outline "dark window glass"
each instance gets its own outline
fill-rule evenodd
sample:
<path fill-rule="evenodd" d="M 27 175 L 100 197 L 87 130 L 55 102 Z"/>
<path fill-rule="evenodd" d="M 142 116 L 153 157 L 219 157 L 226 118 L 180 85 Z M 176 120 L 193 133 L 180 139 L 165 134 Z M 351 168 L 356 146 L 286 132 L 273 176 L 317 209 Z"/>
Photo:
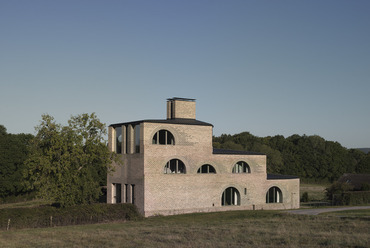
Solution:
<path fill-rule="evenodd" d="M 222 206 L 239 205 L 240 205 L 240 195 L 239 191 L 235 188 L 234 187 L 230 187 L 226 189 L 225 190 L 222 195 L 221 204 Z"/>
<path fill-rule="evenodd" d="M 206 164 L 204 165 L 203 165 L 198 169 L 197 173 L 205 174 L 210 173 L 216 173 L 216 172 L 215 168 L 212 165 Z"/>
<path fill-rule="evenodd" d="M 164 168 L 164 173 L 167 174 L 179 173 L 184 174 L 186 173 L 186 168 L 184 164 L 181 160 L 177 159 L 173 159 L 168 162 L 167 163 Z"/>
<path fill-rule="evenodd" d="M 240 161 L 236 163 L 233 168 L 232 173 L 250 173 L 250 169 L 249 165 L 245 162 L 244 161 Z"/>
<path fill-rule="evenodd" d="M 115 127 L 116 137 L 116 153 L 121 154 L 122 152 L 122 127 L 117 127 L 116 129 Z"/>

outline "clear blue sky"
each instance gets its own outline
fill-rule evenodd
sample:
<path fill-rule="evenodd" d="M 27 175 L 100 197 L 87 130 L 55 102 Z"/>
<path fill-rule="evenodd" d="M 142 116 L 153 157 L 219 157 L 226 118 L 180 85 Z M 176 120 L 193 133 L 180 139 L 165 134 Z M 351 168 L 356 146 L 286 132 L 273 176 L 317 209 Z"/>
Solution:
<path fill-rule="evenodd" d="M 71 115 L 95 112 L 103 123 L 107 124 L 145 119 L 164 119 L 166 115 L 166 99 L 172 97 L 185 97 L 197 99 L 197 119 L 214 124 L 214 135 L 231 134 L 247 131 L 257 136 L 280 135 L 289 136 L 293 134 L 319 135 L 328 140 L 337 141 L 346 147 L 370 147 L 370 0 L 345 1 L 337 0 L 314 1 L 190 0 L 185 1 L 167 0 L 128 1 L 120 0 L 97 1 L 91 0 L 56 1 L 42 0 L 0 0 L 0 123 L 6 127 L 9 133 L 34 133 L 34 127 L 39 124 L 42 114 L 47 113 L 55 117 L 57 122 L 65 124 Z"/>

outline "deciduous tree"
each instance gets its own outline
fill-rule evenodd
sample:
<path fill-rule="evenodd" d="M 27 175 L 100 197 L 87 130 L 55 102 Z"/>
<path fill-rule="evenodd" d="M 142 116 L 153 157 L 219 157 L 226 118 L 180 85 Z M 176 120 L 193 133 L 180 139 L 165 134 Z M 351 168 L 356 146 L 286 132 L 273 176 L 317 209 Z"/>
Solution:
<path fill-rule="evenodd" d="M 113 156 L 108 149 L 104 137 L 106 133 L 106 129 L 104 124 L 100 122 L 96 115 L 94 114 L 84 114 L 76 116 L 72 116 L 66 127 L 56 123 L 53 117 L 49 115 L 43 115 L 40 125 L 36 127 L 37 134 L 32 141 L 30 155 L 26 163 L 26 169 L 24 174 L 28 188 L 35 189 L 40 197 L 58 203 L 62 206 L 68 206 L 95 202 L 98 198 L 101 192 L 101 186 L 105 185 L 107 169 L 109 172 Z"/>
<path fill-rule="evenodd" d="M 16 196 L 25 193 L 25 189 L 22 184 L 22 174 L 23 170 L 24 162 L 27 158 L 28 149 L 27 148 L 29 141 L 34 137 L 30 134 L 9 134 L 4 126 L 0 124 L 0 198 L 5 198 L 11 196 Z"/>

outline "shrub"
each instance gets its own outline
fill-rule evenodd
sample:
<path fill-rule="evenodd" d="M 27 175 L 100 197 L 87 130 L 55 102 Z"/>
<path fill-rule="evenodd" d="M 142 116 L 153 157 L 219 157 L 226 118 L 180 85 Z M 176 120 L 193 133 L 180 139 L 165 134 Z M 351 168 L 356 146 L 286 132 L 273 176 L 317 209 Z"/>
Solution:
<path fill-rule="evenodd" d="M 359 205 L 366 204 L 370 203 L 370 191 L 347 191 L 349 192 L 344 192 L 340 194 L 335 195 L 333 202 L 334 205 Z"/>
<path fill-rule="evenodd" d="M 342 194 L 344 192 L 349 191 L 353 189 L 353 186 L 351 186 L 347 184 L 343 183 L 335 182 L 330 187 L 326 189 L 326 195 L 328 199 L 328 200 L 332 201 L 334 200 L 333 197 L 335 195 Z"/>
<path fill-rule="evenodd" d="M 301 200 L 301 202 L 308 202 L 309 200 L 308 192 L 304 192 L 302 195 Z"/>

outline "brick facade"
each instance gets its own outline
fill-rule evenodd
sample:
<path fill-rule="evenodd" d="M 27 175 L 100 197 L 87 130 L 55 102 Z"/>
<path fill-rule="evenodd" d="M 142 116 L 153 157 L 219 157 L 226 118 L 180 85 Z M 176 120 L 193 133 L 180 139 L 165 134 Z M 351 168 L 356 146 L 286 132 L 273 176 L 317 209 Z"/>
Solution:
<path fill-rule="evenodd" d="M 109 150 L 121 153 L 123 165 L 115 164 L 115 172 L 108 176 L 107 203 L 122 202 L 133 202 L 144 216 L 178 214 L 183 213 L 221 211 L 245 209 L 284 209 L 299 208 L 299 178 L 278 176 L 268 178 L 266 171 L 266 155 L 257 153 L 224 151 L 216 151 L 212 146 L 213 125 L 195 120 L 195 101 L 191 99 L 174 98 L 167 101 L 167 120 L 146 120 L 133 122 L 114 124 L 109 127 Z M 172 172 L 176 166 L 181 167 L 181 161 L 185 167 L 185 173 L 169 173 L 166 165 L 170 160 L 177 161 L 178 165 L 172 164 Z M 239 162 L 247 163 L 250 173 L 233 173 L 233 167 Z M 273 198 L 276 203 L 266 203 L 266 195 L 272 187 L 277 187 L 280 195 Z M 213 166 L 216 173 L 198 173 L 199 168 L 205 164 Z M 116 132 L 122 132 L 120 139 L 116 140 Z M 233 191 L 224 191 L 231 186 Z M 117 149 L 117 142 L 122 144 Z"/>

